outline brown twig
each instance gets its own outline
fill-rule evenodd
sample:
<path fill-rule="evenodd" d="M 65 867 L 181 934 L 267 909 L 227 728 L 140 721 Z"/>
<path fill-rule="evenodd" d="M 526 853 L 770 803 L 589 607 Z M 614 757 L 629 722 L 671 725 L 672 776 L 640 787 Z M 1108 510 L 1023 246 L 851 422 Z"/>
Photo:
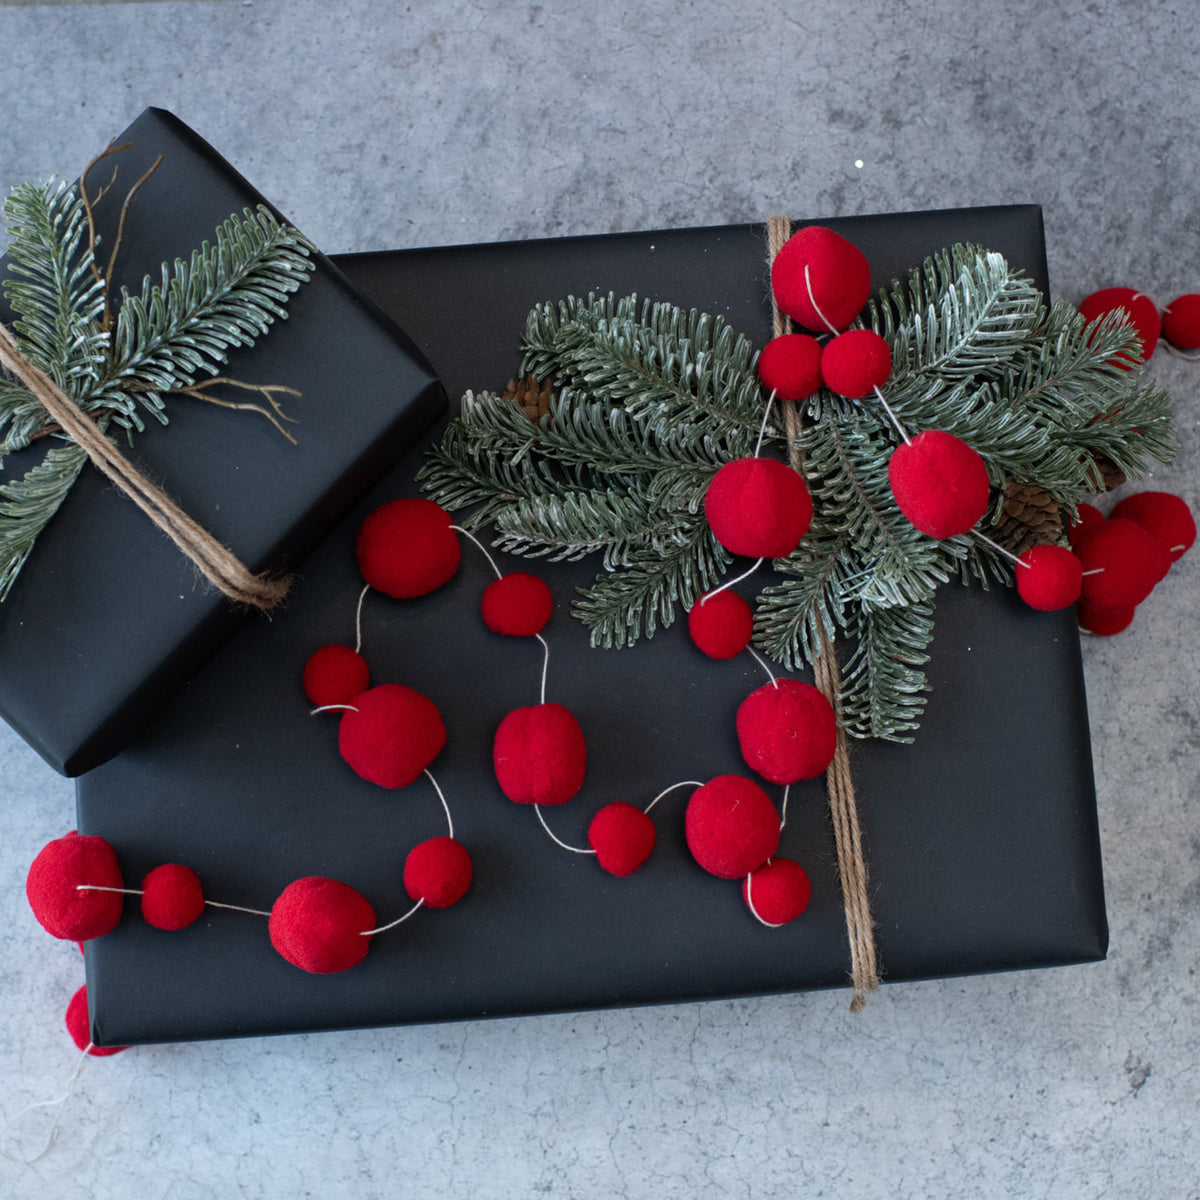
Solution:
<path fill-rule="evenodd" d="M 96 235 L 94 207 L 115 182 L 118 168 L 114 165 L 113 174 L 108 184 L 102 187 L 94 199 L 89 195 L 87 182 L 90 171 L 102 160 L 130 147 L 133 143 L 127 143 L 114 147 L 113 139 L 109 141 L 106 147 L 89 162 L 82 173 L 79 184 L 80 194 L 84 207 L 89 230 L 88 245 L 92 272 L 97 283 L 107 287 L 95 261 Z"/>
<path fill-rule="evenodd" d="M 259 385 L 251 384 L 228 377 L 218 376 L 190 386 L 173 389 L 174 393 L 180 394 L 233 410 L 257 412 L 266 417 L 280 434 L 295 446 L 296 440 L 280 422 L 295 420 L 286 414 L 275 395 L 280 394 L 299 397 L 303 393 L 293 388 L 281 385 Z M 258 404 L 237 402 L 210 395 L 205 389 L 220 384 L 260 394 L 270 404 L 270 409 Z"/>
<path fill-rule="evenodd" d="M 163 161 L 163 157 L 160 153 L 153 163 L 130 188 L 122 205 L 116 234 L 108 262 L 103 282 L 104 288 L 104 311 L 101 328 L 107 331 L 111 326 L 111 317 L 109 297 L 112 277 L 116 260 L 123 238 L 128 211 L 133 197 L 142 184 L 156 171 Z"/>

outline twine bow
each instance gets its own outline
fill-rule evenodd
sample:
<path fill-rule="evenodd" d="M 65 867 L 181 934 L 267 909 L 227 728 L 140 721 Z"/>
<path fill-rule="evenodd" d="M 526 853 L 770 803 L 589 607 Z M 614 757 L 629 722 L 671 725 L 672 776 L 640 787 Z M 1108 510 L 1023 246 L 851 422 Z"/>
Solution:
<path fill-rule="evenodd" d="M 252 574 L 231 551 L 201 527 L 133 466 L 99 427 L 79 406 L 70 400 L 43 371 L 23 357 L 10 331 L 0 322 L 0 363 L 29 389 L 69 437 L 86 452 L 92 463 L 142 510 L 168 536 L 209 582 L 234 602 L 268 611 L 286 595 L 290 580 Z"/>
<path fill-rule="evenodd" d="M 851 957 L 851 975 L 854 991 L 851 1012 L 862 1011 L 868 994 L 879 987 L 878 959 L 869 899 L 867 867 L 863 852 L 855 792 L 849 763 L 848 740 L 843 725 L 840 701 L 840 671 L 832 643 L 822 625 L 819 656 L 813 666 L 816 685 L 834 707 L 838 722 L 835 754 L 826 776 Z M 803 475 L 803 458 L 798 439 L 802 428 L 799 406 L 787 402 L 783 407 L 791 467 Z M 790 218 L 776 216 L 767 220 L 769 266 L 791 234 Z M 791 332 L 792 321 L 780 310 L 772 292 L 773 328 L 775 337 Z"/>

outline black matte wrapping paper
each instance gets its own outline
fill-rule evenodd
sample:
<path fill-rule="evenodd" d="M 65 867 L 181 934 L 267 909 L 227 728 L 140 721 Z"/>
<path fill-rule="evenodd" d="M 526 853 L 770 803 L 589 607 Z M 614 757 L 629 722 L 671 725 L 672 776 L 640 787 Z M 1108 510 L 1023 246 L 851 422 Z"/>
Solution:
<path fill-rule="evenodd" d="M 224 374 L 249 383 L 291 385 L 303 395 L 284 399 L 296 445 L 290 445 L 262 416 L 168 395 L 169 426 L 151 425 L 125 453 L 182 508 L 255 571 L 291 571 L 345 510 L 444 409 L 444 395 L 430 368 L 400 329 L 354 290 L 330 260 L 318 255 L 313 278 L 291 298 L 287 312 L 252 348 L 232 352 Z M 44 532 L 0 612 L 0 713 L 57 771 L 77 775 L 111 757 L 230 634 L 244 614 L 222 597 L 140 511 L 89 464 Z M 132 145 L 93 172 L 92 193 L 108 181 L 114 162 L 118 178 L 96 208 L 101 261 L 106 263 L 125 189 L 161 154 L 162 166 L 140 187 L 130 207 L 112 288 L 139 292 L 144 274 L 158 279 L 161 263 L 188 256 L 232 214 L 265 201 L 191 129 L 167 112 L 148 108 L 116 141 Z M 32 451 L 12 457 L 4 471 L 21 474 L 34 462 Z M 0 320 L 13 317 L 0 300 Z"/>
<path fill-rule="evenodd" d="M 131 899 L 121 925 L 86 949 L 94 1038 L 105 1044 L 287 1032 L 664 1002 L 840 986 L 848 980 L 849 956 L 823 781 L 794 786 L 780 852 L 799 861 L 813 878 L 813 902 L 802 918 L 777 931 L 758 925 L 741 900 L 739 885 L 709 876 L 690 859 L 683 837 L 684 788 L 654 808 L 659 844 L 639 873 L 620 880 L 548 840 L 530 809 L 505 800 L 491 774 L 492 734 L 510 708 L 537 702 L 542 660 L 537 642 L 490 635 L 478 613 L 491 570 L 469 545 L 460 571 L 444 589 L 416 601 L 367 597 L 362 635 L 374 682 L 399 681 L 432 697 L 445 717 L 449 741 L 433 767 L 476 868 L 471 890 L 455 908 L 425 912 L 374 940 L 364 963 L 341 975 L 306 976 L 272 951 L 264 918 L 213 909 L 179 934 L 149 929 Z M 914 746 L 853 743 L 852 753 L 884 979 L 892 982 L 1103 958 L 1107 938 L 1084 691 L 1073 614 L 1036 614 L 1007 591 L 945 586 L 938 606 L 928 711 Z M 111 840 L 131 884 L 165 860 L 193 866 L 211 899 L 265 909 L 294 878 L 326 874 L 359 889 L 385 922 L 409 907 L 400 876 L 409 848 L 446 830 L 439 803 L 425 779 L 394 793 L 362 781 L 338 758 L 336 716 L 309 716 L 299 677 L 309 653 L 327 641 L 353 642 L 358 578 L 352 546 L 358 523 L 378 503 L 415 492 L 415 451 L 343 521 L 305 566 L 303 586 L 278 620 L 246 626 L 126 753 L 78 782 L 79 828 Z M 639 294 L 721 314 L 761 346 L 770 334 L 763 228 L 748 226 L 352 256 L 339 261 L 343 272 L 408 330 L 456 398 L 467 388 L 501 388 L 517 368 L 523 319 L 534 302 L 594 291 Z M 545 816 L 564 841 L 584 846 L 590 815 L 612 799 L 644 804 L 670 783 L 744 771 L 733 726 L 737 704 L 765 679 L 750 657 L 714 663 L 692 646 L 682 621 L 629 651 L 596 651 L 567 612 L 574 587 L 591 579 L 596 563 L 536 566 L 556 592 L 547 696 L 573 709 L 588 739 L 588 777 L 579 796 Z M 880 287 L 942 247 L 966 239 L 1002 252 L 1046 287 L 1040 211 L 1019 207 L 829 221 L 865 251 Z"/>

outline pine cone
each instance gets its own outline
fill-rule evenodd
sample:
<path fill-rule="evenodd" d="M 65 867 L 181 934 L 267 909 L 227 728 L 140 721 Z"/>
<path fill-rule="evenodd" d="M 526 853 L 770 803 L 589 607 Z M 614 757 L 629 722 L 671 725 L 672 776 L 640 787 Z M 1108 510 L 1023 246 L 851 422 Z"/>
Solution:
<path fill-rule="evenodd" d="M 1103 479 L 1105 491 L 1111 491 L 1127 482 L 1126 474 L 1110 459 L 1102 454 L 1095 454 L 1095 461 Z"/>
<path fill-rule="evenodd" d="M 548 413 L 552 391 L 550 382 L 540 383 L 531 375 L 527 375 L 518 382 L 514 379 L 510 379 L 501 399 L 516 401 L 530 419 L 536 422 Z"/>
<path fill-rule="evenodd" d="M 1017 556 L 1034 545 L 1058 542 L 1063 535 L 1064 527 L 1060 506 L 1045 488 L 1035 484 L 1009 483 L 1006 487 L 1001 516 L 996 527 L 998 542 Z"/>

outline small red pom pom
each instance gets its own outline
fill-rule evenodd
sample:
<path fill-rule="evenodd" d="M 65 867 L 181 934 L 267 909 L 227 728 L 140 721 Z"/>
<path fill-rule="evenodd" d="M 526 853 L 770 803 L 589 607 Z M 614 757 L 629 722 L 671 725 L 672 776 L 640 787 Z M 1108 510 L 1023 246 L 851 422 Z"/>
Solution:
<path fill-rule="evenodd" d="M 799 917 L 809 906 L 812 890 L 808 875 L 800 865 L 787 858 L 776 856 L 748 874 L 742 884 L 743 899 L 762 923 L 775 927 L 784 925 Z"/>
<path fill-rule="evenodd" d="M 807 329 L 822 333 L 847 329 L 870 297 L 870 267 L 864 254 L 849 241 L 825 227 L 811 225 L 798 230 L 784 245 L 774 259 L 771 271 L 773 289 L 780 309 Z"/>
<path fill-rule="evenodd" d="M 581 728 L 572 713 L 560 704 L 546 703 L 513 710 L 503 719 L 495 734 L 493 758 L 497 782 L 506 796 L 515 802 L 554 805 L 566 803 L 579 791 L 584 781 L 586 766 L 586 745 Z"/>
<path fill-rule="evenodd" d="M 688 613 L 689 634 L 697 647 L 712 659 L 722 660 L 732 658 L 743 651 L 749 643 L 753 632 L 753 616 L 751 608 L 743 597 L 727 589 L 710 595 L 703 596 L 694 603 Z"/>
<path fill-rule="evenodd" d="M 394 598 L 413 598 L 432 592 L 450 580 L 457 570 L 461 559 L 461 548 L 449 514 L 434 502 L 420 498 L 402 498 L 380 506 L 363 521 L 357 536 L 356 553 L 363 579 L 372 587 Z"/>
<path fill-rule="evenodd" d="M 1068 522 L 1066 529 L 1069 545 L 1074 548 L 1078 540 L 1087 530 L 1104 522 L 1105 518 L 1101 511 L 1092 505 L 1085 503 L 1080 503 L 1077 507 L 1077 519 L 1073 522 Z"/>
<path fill-rule="evenodd" d="M 1135 614 L 1134 608 L 1109 612 L 1100 612 L 1089 609 L 1084 603 L 1078 603 L 1076 607 L 1077 619 L 1082 629 L 1099 636 L 1112 636 L 1125 630 L 1131 623 Z"/>
<path fill-rule="evenodd" d="M 764 685 L 750 694 L 739 707 L 736 720 L 737 733 L 743 756 L 747 764 L 770 782 L 788 784 L 817 776 L 828 768 L 836 749 L 837 729 L 836 717 L 828 699 L 814 686 L 800 681 L 784 679 Z"/>
<path fill-rule="evenodd" d="M 869 329 L 857 329 L 838 335 L 825 346 L 821 364 L 821 368 L 826 386 L 835 393 L 849 399 L 860 399 L 872 394 L 877 387 L 882 388 L 890 376 L 892 369 L 891 347 L 883 337 Z"/>
<path fill-rule="evenodd" d="M 764 348 L 758 361 L 758 373 L 763 386 L 782 400 L 797 401 L 808 399 L 822 384 L 822 349 L 820 343 L 809 334 L 785 334 L 773 338 Z"/>
<path fill-rule="evenodd" d="M 109 888 L 123 888 L 124 884 L 114 851 L 104 839 L 94 836 L 82 836 L 74 831 L 44 846 L 32 863 L 26 881 L 26 896 L 36 919 L 53 937 L 83 942 L 109 932 L 120 921 L 124 896 L 116 892 L 80 889 L 78 885 Z"/>
<path fill-rule="evenodd" d="M 362 778 L 386 788 L 400 788 L 414 782 L 434 760 L 445 745 L 446 730 L 436 705 L 425 696 L 401 685 L 390 683 L 377 686 L 354 698 L 354 709 L 343 713 L 339 725 L 339 749 L 343 758 Z"/>
<path fill-rule="evenodd" d="M 87 991 L 86 985 L 77 989 L 68 1004 L 65 1016 L 66 1028 L 77 1048 L 81 1051 L 86 1049 L 89 1056 L 102 1057 L 114 1055 L 128 1048 L 124 1046 L 100 1047 L 91 1044 Z"/>
<path fill-rule="evenodd" d="M 1135 328 L 1142 344 L 1140 357 L 1135 352 L 1120 355 L 1113 361 L 1126 370 L 1148 359 L 1155 350 L 1162 328 L 1161 320 L 1154 304 L 1148 297 L 1130 288 L 1110 287 L 1096 292 L 1085 298 L 1078 309 L 1087 322 L 1091 323 L 1120 308 Z"/>
<path fill-rule="evenodd" d="M 1179 497 L 1170 493 L 1147 491 L 1128 496 L 1117 504 L 1112 511 L 1112 517 L 1132 520 L 1151 535 L 1165 554 L 1167 568 L 1181 557 L 1196 541 L 1196 523 L 1186 503 Z"/>
<path fill-rule="evenodd" d="M 1158 543 L 1141 526 L 1126 518 L 1113 518 L 1086 532 L 1077 542 L 1075 551 L 1083 566 L 1082 603 L 1093 612 L 1118 612 L 1132 609 L 1146 598 L 1160 578 L 1162 558 Z"/>
<path fill-rule="evenodd" d="M 692 855 L 703 869 L 721 878 L 740 878 L 761 865 L 774 854 L 778 846 L 780 831 L 779 815 L 764 791 L 750 779 L 735 775 L 723 775 L 715 778 L 695 791 L 690 798 L 685 815 L 685 837 Z"/>
<path fill-rule="evenodd" d="M 329 644 L 319 648 L 307 661 L 303 674 L 303 685 L 306 696 L 317 707 L 348 704 L 369 687 L 369 669 L 366 660 L 350 647 L 339 644 Z"/>
<path fill-rule="evenodd" d="M 530 637 L 540 633 L 550 619 L 553 612 L 554 602 L 550 588 L 540 577 L 524 572 L 513 572 L 491 582 L 483 593 L 481 608 L 483 620 L 491 631 L 501 635 Z"/>
<path fill-rule="evenodd" d="M 899 509 L 915 528 L 933 538 L 943 539 L 967 532 L 975 526 L 987 509 L 990 485 L 986 466 L 975 450 L 955 436 L 939 430 L 928 430 L 895 449 L 889 462 L 889 481 Z"/>
<path fill-rule="evenodd" d="M 1172 301 L 1164 311 L 1162 321 L 1162 334 L 1172 346 L 1182 350 L 1191 350 L 1200 348 L 1200 294 L 1190 293 L 1178 297 Z"/>
<path fill-rule="evenodd" d="M 142 885 L 141 909 L 144 919 L 153 927 L 169 931 L 181 930 L 194 922 L 204 912 L 205 904 L 201 883 L 196 873 L 186 866 L 171 863 L 161 865 L 147 874 Z"/>
<path fill-rule="evenodd" d="M 361 962 L 369 949 L 370 938 L 363 935 L 376 927 L 375 913 L 368 901 L 356 890 L 337 880 L 315 876 L 302 878 L 288 885 L 273 905 L 269 920 L 269 936 L 274 949 L 289 963 L 309 973 L 326 974 L 347 970 Z"/>
<path fill-rule="evenodd" d="M 716 540 L 730 553 L 755 558 L 782 558 L 793 552 L 808 529 L 812 518 L 812 502 L 805 482 L 797 472 L 779 460 L 747 457 L 723 465 L 711 480 L 705 495 L 705 513 Z"/>
<path fill-rule="evenodd" d="M 590 847 L 596 851 L 598 863 L 604 870 L 617 877 L 629 876 L 642 866 L 653 851 L 656 841 L 656 826 L 647 813 L 624 801 L 617 801 L 600 808 L 589 824 L 587 836 Z"/>
<path fill-rule="evenodd" d="M 406 857 L 403 875 L 405 889 L 414 901 L 423 901 L 426 907 L 437 909 L 450 907 L 459 901 L 469 888 L 473 875 L 473 865 L 470 855 L 463 845 L 449 836 L 439 836 L 416 845 Z"/>
<path fill-rule="evenodd" d="M 1079 559 L 1068 549 L 1055 545 L 1037 545 L 1024 552 L 1020 557 L 1014 571 L 1015 581 L 1019 595 L 1030 607 L 1043 611 L 1056 611 L 1070 606 L 1079 600 L 1082 588 L 1082 566 Z"/>

